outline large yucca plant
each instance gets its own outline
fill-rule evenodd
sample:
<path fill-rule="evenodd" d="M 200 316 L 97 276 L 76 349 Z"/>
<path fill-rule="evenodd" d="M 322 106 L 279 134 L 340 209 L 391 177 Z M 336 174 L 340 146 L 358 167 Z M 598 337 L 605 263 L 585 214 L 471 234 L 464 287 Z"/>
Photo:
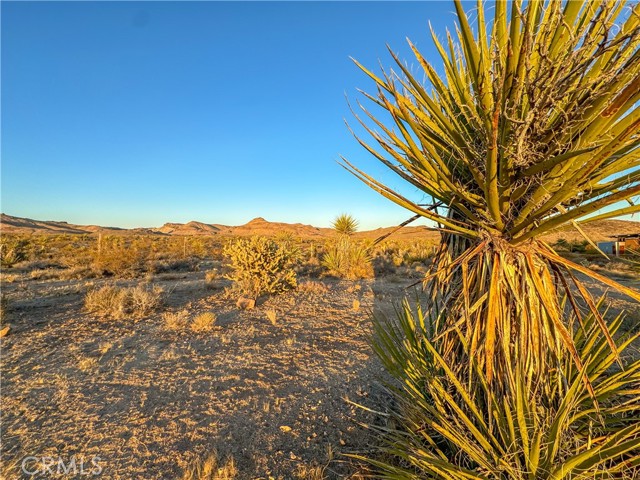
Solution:
<path fill-rule="evenodd" d="M 491 387 L 484 371 L 474 360 L 469 367 L 483 395 L 477 395 L 463 376 L 443 358 L 440 330 L 445 323 L 439 318 L 445 313 L 422 308 L 419 302 L 414 309 L 406 300 L 393 320 L 379 312 L 374 318 L 373 349 L 396 381 L 388 386 L 399 405 L 384 426 L 372 427 L 383 434 L 383 450 L 400 460 L 364 459 L 378 467 L 381 478 L 400 479 L 419 479 L 426 478 L 486 480 L 635 479 L 640 475 L 640 359 L 631 362 L 622 370 L 616 364 L 616 357 L 594 315 L 590 313 L 583 318 L 583 326 L 573 338 L 583 366 L 580 370 L 567 351 L 556 367 L 548 372 L 546 381 L 534 383 L 521 371 L 521 364 L 506 365 L 514 380 L 515 389 L 500 397 Z M 619 337 L 615 342 L 619 352 L 625 352 L 640 334 Z M 615 335 L 623 320 L 619 315 L 610 324 L 610 332 Z M 583 380 L 584 375 L 589 376 L 591 393 Z M 491 408 L 487 408 L 485 398 L 491 398 Z M 593 401 L 592 394 L 598 399 L 597 407 Z"/>
<path fill-rule="evenodd" d="M 472 376 L 476 364 L 494 393 L 517 390 L 519 379 L 513 377 L 516 368 L 530 383 L 540 382 L 569 352 L 579 372 L 585 365 L 576 347 L 571 327 L 558 298 L 567 294 L 576 323 L 584 322 L 582 305 L 586 305 L 615 355 L 617 349 L 593 298 L 574 273 L 586 274 L 640 301 L 640 294 L 556 254 L 540 237 L 553 229 L 570 223 L 580 230 L 579 224 L 640 211 L 631 201 L 640 193 L 640 6 L 618 1 L 496 1 L 492 21 L 486 24 L 483 3 L 478 1 L 476 35 L 459 0 L 454 0 L 459 24 L 443 42 L 431 33 L 444 67 L 444 76 L 410 43 L 421 70 L 414 73 L 394 54 L 398 70 L 376 74 L 357 64 L 377 84 L 377 94 L 364 96 L 389 114 L 390 126 L 361 105 L 365 118 L 357 117 L 374 140 L 373 144 L 357 137 L 366 150 L 409 183 L 434 200 L 434 209 L 423 206 L 392 190 L 346 161 L 347 168 L 373 189 L 416 214 L 436 222 L 444 235 L 425 285 L 431 297 L 447 314 L 441 318 L 440 341 L 443 357 L 454 368 Z M 595 398 L 587 373 L 582 379 Z"/>

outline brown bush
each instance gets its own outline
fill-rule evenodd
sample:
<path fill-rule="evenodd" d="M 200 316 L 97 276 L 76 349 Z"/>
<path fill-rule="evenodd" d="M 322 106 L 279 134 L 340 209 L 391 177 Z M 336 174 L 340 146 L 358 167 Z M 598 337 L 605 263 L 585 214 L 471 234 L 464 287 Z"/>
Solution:
<path fill-rule="evenodd" d="M 100 288 L 89 291 L 85 297 L 85 309 L 89 312 L 101 317 L 119 319 L 127 317 L 142 317 L 147 315 L 156 309 L 161 303 L 163 291 L 160 287 L 156 286 L 148 288 L 143 286 L 129 287 L 125 287 L 111 286 L 107 285 Z"/>

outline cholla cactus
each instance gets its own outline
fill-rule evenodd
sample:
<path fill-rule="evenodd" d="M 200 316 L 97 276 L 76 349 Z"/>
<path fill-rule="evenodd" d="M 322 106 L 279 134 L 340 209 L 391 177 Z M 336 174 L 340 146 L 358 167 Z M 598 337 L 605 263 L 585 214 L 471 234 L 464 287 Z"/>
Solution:
<path fill-rule="evenodd" d="M 225 246 L 223 253 L 227 259 L 232 272 L 224 276 L 234 282 L 234 288 L 242 294 L 254 299 L 265 294 L 278 294 L 297 286 L 296 274 L 293 268 L 296 253 L 293 249 L 266 237 L 257 236 L 247 239 L 239 239 Z"/>

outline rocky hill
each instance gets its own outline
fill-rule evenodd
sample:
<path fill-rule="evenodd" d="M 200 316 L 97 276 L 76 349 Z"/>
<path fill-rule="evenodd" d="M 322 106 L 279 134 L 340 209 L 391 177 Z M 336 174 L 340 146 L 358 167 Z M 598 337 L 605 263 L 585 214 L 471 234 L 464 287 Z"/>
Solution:
<path fill-rule="evenodd" d="M 266 235 L 271 236 L 286 234 L 307 239 L 329 237 L 336 234 L 332 229 L 316 227 L 299 223 L 292 224 L 279 222 L 269 222 L 260 216 L 243 225 L 237 226 L 230 226 L 192 221 L 185 223 L 167 223 L 158 228 L 135 228 L 129 229 L 91 225 L 76 225 L 61 221 L 44 221 L 1 214 L 0 221 L 0 232 L 5 233 L 38 234 L 90 234 L 135 235 L 210 236 L 218 235 L 237 236 Z M 583 226 L 583 230 L 594 242 L 610 240 L 610 235 L 640 233 L 640 222 L 617 220 L 605 220 Z M 436 239 L 440 234 L 424 226 L 407 226 L 393 233 L 393 238 L 400 239 L 429 238 Z M 552 243 L 561 238 L 570 241 L 584 239 L 575 228 L 568 226 L 548 235 L 544 238 Z M 355 233 L 358 238 L 376 239 L 397 229 L 393 226 Z"/>

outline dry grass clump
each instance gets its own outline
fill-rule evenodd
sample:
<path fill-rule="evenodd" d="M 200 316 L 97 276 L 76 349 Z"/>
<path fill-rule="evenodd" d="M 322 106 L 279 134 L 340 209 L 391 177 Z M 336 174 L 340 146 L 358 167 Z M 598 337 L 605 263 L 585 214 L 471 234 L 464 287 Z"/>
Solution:
<path fill-rule="evenodd" d="M 130 306 L 131 310 L 143 316 L 148 314 L 155 310 L 161 303 L 163 289 L 158 286 L 151 286 L 149 289 L 142 286 L 136 286 L 138 287 L 128 289 L 128 293 L 130 300 Z"/>
<path fill-rule="evenodd" d="M 97 314 L 99 316 L 120 318 L 124 316 L 125 312 L 125 290 L 115 286 L 105 286 L 89 291 L 85 297 L 85 308 L 88 312 Z"/>
<path fill-rule="evenodd" d="M 155 286 L 148 288 L 142 285 L 134 287 L 122 287 L 107 285 L 88 292 L 85 297 L 85 308 L 88 312 L 99 316 L 120 319 L 130 316 L 135 317 L 142 317 L 154 311 L 161 303 L 163 291 L 161 287 Z"/>
<path fill-rule="evenodd" d="M 234 480 L 238 474 L 235 462 L 232 457 L 228 457 L 223 464 L 220 464 L 216 453 L 213 453 L 203 461 L 196 462 L 184 472 L 182 480 Z"/>
<path fill-rule="evenodd" d="M 188 323 L 189 315 L 187 310 L 183 310 L 176 312 L 164 312 L 162 316 L 164 323 L 165 328 L 172 331 L 178 331 L 183 330 L 187 327 Z"/>
<path fill-rule="evenodd" d="M 199 333 L 211 331 L 213 328 L 217 319 L 216 315 L 212 312 L 205 312 L 196 316 L 191 323 L 190 327 L 193 332 Z"/>
<path fill-rule="evenodd" d="M 297 283 L 295 271 L 293 267 L 298 252 L 292 245 L 285 243 L 280 243 L 265 237 L 256 236 L 249 239 L 239 239 L 226 245 L 223 251 L 232 272 L 224 277 L 234 282 L 234 290 L 242 295 L 255 299 L 264 294 L 278 294 L 295 287 Z"/>
<path fill-rule="evenodd" d="M 190 330 L 195 333 L 200 333 L 212 331 L 214 329 L 217 318 L 213 312 L 206 312 L 199 314 L 192 318 L 190 316 L 188 310 L 183 310 L 176 312 L 165 312 L 162 316 L 165 329 L 176 332 Z"/>

